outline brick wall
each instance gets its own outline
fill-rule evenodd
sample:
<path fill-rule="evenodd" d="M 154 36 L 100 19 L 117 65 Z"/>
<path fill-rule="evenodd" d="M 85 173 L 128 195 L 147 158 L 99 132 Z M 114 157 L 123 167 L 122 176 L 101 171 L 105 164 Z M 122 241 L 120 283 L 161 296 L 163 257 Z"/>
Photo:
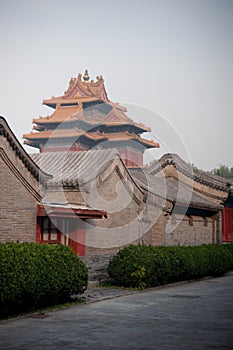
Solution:
<path fill-rule="evenodd" d="M 64 189 L 63 186 L 49 186 L 49 188 L 46 192 L 43 198 L 44 203 L 45 202 L 52 203 L 61 203 L 63 204 L 67 202 L 69 203 L 78 204 L 85 204 L 85 202 L 81 192 L 77 189 Z"/>
<path fill-rule="evenodd" d="M 107 248 L 102 248 L 87 247 L 87 253 L 85 257 L 82 257 L 82 259 L 86 264 L 88 268 L 88 277 L 89 281 L 96 281 L 94 282 L 106 281 L 109 277 L 108 272 L 107 274 L 107 269 L 109 262 L 117 253 L 120 249 L 123 249 L 123 246 L 119 247 Z M 131 243 L 133 244 L 139 244 L 138 240 L 133 242 Z"/>
<path fill-rule="evenodd" d="M 135 185 L 119 159 L 115 159 L 101 174 L 97 174 L 96 178 L 92 182 L 87 184 L 83 190 L 73 189 L 65 189 L 57 187 L 49 186 L 46 194 L 43 200 L 47 202 L 52 202 L 63 203 L 67 201 L 78 205 L 82 204 L 97 209 L 107 211 L 108 217 L 100 219 L 86 219 L 86 235 L 85 239 L 86 245 L 86 256 L 97 255 L 103 255 L 115 253 L 123 246 L 131 243 L 140 241 L 140 228 L 138 216 L 139 212 L 139 208 L 143 200 L 143 194 Z"/>
<path fill-rule="evenodd" d="M 115 170 L 102 182 L 98 183 L 97 187 L 92 189 L 89 194 L 85 194 L 86 203 L 92 207 L 108 211 L 108 219 L 92 220 L 87 223 L 86 242 L 87 246 L 92 247 L 92 252 L 95 247 L 99 253 L 99 248 L 112 249 L 124 246 L 139 239 L 139 224 L 138 215 L 140 202 L 139 202 L 137 190 L 132 183 L 125 183 L 120 177 L 117 171 Z M 141 192 L 141 202 L 143 198 L 143 196 Z"/>
<path fill-rule="evenodd" d="M 109 276 L 108 277 L 107 269 L 109 262 L 115 254 L 113 253 L 108 254 L 104 253 L 106 254 L 98 254 L 88 255 L 81 259 L 84 261 L 88 268 L 88 280 L 90 281 L 94 281 L 97 283 L 101 281 L 105 281 L 107 280 Z"/>
<path fill-rule="evenodd" d="M 184 246 L 191 245 L 197 245 L 213 243 L 218 243 L 222 240 L 219 236 L 220 217 L 203 218 L 198 216 L 194 216 L 190 218 L 186 216 L 176 215 L 175 216 L 167 215 L 162 211 L 160 215 L 152 227 L 140 239 L 127 243 L 137 244 L 141 243 L 155 245 L 180 245 Z M 110 247 L 112 236 L 106 237 L 107 243 L 105 248 L 99 248 L 91 246 L 86 248 L 86 255 L 84 260 L 88 267 L 89 271 L 89 280 L 98 282 L 108 279 L 107 268 L 109 261 L 123 246 L 114 247 Z"/>
<path fill-rule="evenodd" d="M 217 243 L 217 224 L 215 218 L 204 218 L 197 216 L 190 217 L 178 215 L 172 216 L 167 216 L 165 225 L 167 226 L 167 231 L 165 227 L 165 245 L 179 245 L 183 246 L 188 245 L 199 245 L 204 244 Z"/>
<path fill-rule="evenodd" d="M 166 244 L 165 243 L 165 224 L 166 218 L 164 217 L 164 213 L 161 213 L 160 217 L 158 219 L 152 227 L 150 231 L 151 235 L 151 245 L 155 245 L 153 246 L 160 245 L 158 246 Z"/>
<path fill-rule="evenodd" d="M 28 241 L 35 241 L 36 237 L 36 211 L 37 201 L 29 191 L 6 164 L 0 156 L 0 177 L 1 183 L 0 206 L 0 242 L 15 241 L 23 242 Z"/>

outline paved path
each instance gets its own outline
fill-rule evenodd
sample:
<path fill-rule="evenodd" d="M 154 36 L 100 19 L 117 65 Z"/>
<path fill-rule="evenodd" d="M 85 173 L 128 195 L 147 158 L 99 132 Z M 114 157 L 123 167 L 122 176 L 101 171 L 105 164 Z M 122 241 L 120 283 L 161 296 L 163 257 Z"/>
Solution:
<path fill-rule="evenodd" d="M 183 349 L 187 350 L 198 349 L 233 349 L 233 273 L 220 278 L 208 279 L 196 282 L 155 289 L 124 295 L 120 297 L 76 306 L 69 309 L 54 311 L 43 316 L 38 315 L 12 320 L 0 322 L 0 349 L 44 350 L 49 349 L 63 350 L 76 349 L 100 350 L 111 349 L 130 349 L 134 350 L 151 349 Z"/>

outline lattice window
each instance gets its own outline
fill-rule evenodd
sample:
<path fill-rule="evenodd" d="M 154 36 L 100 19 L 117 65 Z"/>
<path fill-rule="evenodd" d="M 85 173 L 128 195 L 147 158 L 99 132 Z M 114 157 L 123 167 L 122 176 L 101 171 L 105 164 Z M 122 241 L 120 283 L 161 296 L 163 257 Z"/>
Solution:
<path fill-rule="evenodd" d="M 60 243 L 61 241 L 61 235 L 59 231 L 51 220 L 47 217 L 43 217 L 42 219 L 41 217 L 41 242 L 48 243 Z"/>
<path fill-rule="evenodd" d="M 55 224 L 51 221 L 49 217 L 42 216 L 38 218 L 37 225 L 37 243 L 58 244 L 69 245 L 75 253 L 81 256 L 85 256 L 85 222 L 82 220 L 75 220 L 64 218 L 54 219 Z M 55 225 L 57 222 L 57 226 Z"/>

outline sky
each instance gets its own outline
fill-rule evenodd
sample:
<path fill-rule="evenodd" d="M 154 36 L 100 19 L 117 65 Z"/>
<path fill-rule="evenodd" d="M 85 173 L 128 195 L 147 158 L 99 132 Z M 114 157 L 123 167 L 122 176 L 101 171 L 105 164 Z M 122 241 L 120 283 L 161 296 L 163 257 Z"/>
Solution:
<path fill-rule="evenodd" d="M 51 114 L 52 110 L 41 104 L 42 100 L 54 96 L 62 95 L 68 86 L 69 79 L 88 69 L 92 80 L 98 75 L 103 75 L 109 98 L 127 106 L 129 116 L 137 121 L 146 123 L 153 130 L 147 138 L 160 141 L 161 148 L 153 151 L 153 156 L 159 158 L 163 153 L 170 152 L 177 153 L 201 169 L 210 170 L 223 164 L 233 168 L 233 0 L 146 0 L 142 1 L 132 0 L 118 1 L 92 0 L 87 1 L 71 0 L 62 1 L 28 0 L 0 0 L 0 115 L 5 117 L 19 141 L 23 143 L 22 134 L 32 131 L 32 119 Z M 26 147 L 27 152 L 35 152 L 32 148 Z"/>

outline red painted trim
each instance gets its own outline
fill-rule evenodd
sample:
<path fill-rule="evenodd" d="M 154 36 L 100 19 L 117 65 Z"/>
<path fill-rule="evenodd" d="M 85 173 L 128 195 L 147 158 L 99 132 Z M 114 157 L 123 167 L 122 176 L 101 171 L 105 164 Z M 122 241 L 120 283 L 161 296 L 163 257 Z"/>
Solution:
<path fill-rule="evenodd" d="M 78 229 L 70 233 L 69 242 L 69 247 L 70 245 L 72 249 L 74 253 L 75 253 L 79 256 L 85 256 L 86 231 L 85 222 L 80 220 Z"/>
<path fill-rule="evenodd" d="M 71 211 L 67 208 L 55 208 L 60 210 L 52 214 L 47 211 L 43 205 L 37 205 L 37 212 L 36 235 L 36 243 L 43 243 L 47 244 L 52 243 L 61 244 L 62 238 L 63 233 L 59 232 L 57 234 L 57 239 L 58 240 L 54 241 L 50 239 L 46 240 L 43 240 L 41 229 L 41 222 L 42 218 L 48 218 L 51 216 L 59 217 L 63 217 L 68 220 L 73 217 L 71 215 L 67 215 L 67 210 Z M 80 256 L 85 256 L 86 231 L 85 221 L 81 220 L 78 220 L 78 227 L 74 231 L 69 233 L 69 239 L 68 244 L 72 249 L 74 253 Z M 88 218 L 101 218 L 105 212 L 101 212 L 94 210 L 90 211 L 86 210 L 82 210 L 78 209 L 77 212 L 77 216 L 73 213 L 75 216 L 81 218 L 82 213 L 88 212 Z M 95 212 L 102 213 L 98 216 L 95 216 Z M 48 238 L 50 238 L 51 233 L 48 233 Z"/>
<path fill-rule="evenodd" d="M 37 207 L 37 217 L 43 216 L 47 216 L 46 212 L 43 205 L 39 204 Z"/>
<path fill-rule="evenodd" d="M 57 243 L 60 244 L 61 244 L 61 233 L 58 233 L 57 236 Z"/>
<path fill-rule="evenodd" d="M 119 153 L 124 162 L 127 167 L 142 167 L 143 165 L 143 153 L 139 152 L 129 149 L 119 149 Z"/>
<path fill-rule="evenodd" d="M 36 243 L 40 243 L 41 239 L 41 232 L 39 220 L 37 217 L 36 228 Z"/>
<path fill-rule="evenodd" d="M 74 214 L 81 218 L 92 218 L 99 219 L 97 218 L 107 217 L 107 213 L 108 212 L 99 210 L 91 209 L 92 210 L 85 209 L 65 208 L 66 207 L 61 208 L 52 206 L 40 205 L 38 205 L 38 209 L 37 216 L 48 216 L 48 215 L 52 217 L 66 217 L 73 216 Z"/>

